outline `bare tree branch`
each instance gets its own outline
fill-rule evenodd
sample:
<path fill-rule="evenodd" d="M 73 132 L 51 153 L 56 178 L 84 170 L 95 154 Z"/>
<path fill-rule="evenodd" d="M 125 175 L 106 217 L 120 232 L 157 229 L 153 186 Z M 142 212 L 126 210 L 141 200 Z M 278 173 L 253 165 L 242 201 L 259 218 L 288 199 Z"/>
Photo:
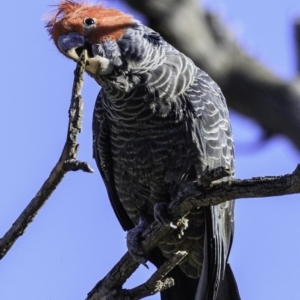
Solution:
<path fill-rule="evenodd" d="M 142 298 L 164 290 L 174 285 L 174 281 L 169 278 L 164 279 L 166 275 L 187 256 L 188 253 L 185 251 L 178 251 L 159 268 L 146 282 L 146 283 L 139 286 L 129 291 L 132 299 L 137 297 Z"/>
<path fill-rule="evenodd" d="M 234 180 L 227 182 L 215 182 L 208 188 L 199 187 L 196 182 L 188 184 L 169 205 L 169 213 L 173 220 L 177 220 L 188 213 L 191 209 L 203 206 L 208 206 L 220 204 L 232 199 L 249 198 L 276 196 L 291 194 L 300 193 L 300 166 L 299 164 L 293 173 L 282 176 L 254 177 L 256 178 L 241 180 Z M 138 263 L 127 252 L 105 277 L 100 281 L 96 285 L 88 295 L 87 300 L 104 300 L 109 295 L 113 295 L 114 299 L 122 299 L 123 293 L 122 287 L 125 282 L 138 267 Z M 168 234 L 174 229 L 160 224 L 155 220 L 143 234 L 142 246 L 147 254 Z M 213 177 L 215 172 L 211 172 Z M 142 299 L 137 297 L 136 299 Z"/>
<path fill-rule="evenodd" d="M 245 52 L 236 42 L 227 26 L 222 22 L 218 16 L 205 11 L 198 0 L 187 0 L 183 1 L 173 0 L 146 0 L 142 1 L 136 0 L 125 0 L 129 5 L 145 15 L 151 28 L 157 31 L 169 42 L 178 49 L 190 57 L 197 65 L 208 73 L 220 86 L 231 108 L 257 121 L 268 135 L 282 134 L 288 137 L 300 150 L 300 92 L 299 83 L 294 81 L 288 82 L 281 79 Z"/>
<path fill-rule="evenodd" d="M 129 290 L 123 289 L 120 291 L 114 290 L 107 296 L 106 296 L 105 300 L 124 300 L 141 299 L 162 291 L 174 285 L 174 279 L 170 278 L 171 277 L 165 278 L 165 277 L 188 253 L 185 251 L 178 251 L 169 259 L 144 283 L 134 288 Z"/>
<path fill-rule="evenodd" d="M 84 51 L 76 67 L 74 77 L 74 83 L 73 85 L 71 102 L 69 110 L 69 120 L 67 138 L 61 155 L 58 161 L 48 177 L 34 198 L 30 202 L 7 232 L 0 240 L 0 259 L 2 259 L 13 245 L 18 238 L 20 236 L 24 233 L 30 222 L 32 222 L 37 213 L 56 188 L 68 171 L 73 170 L 80 170 L 91 173 L 94 171 L 92 169 L 87 163 L 78 161 L 76 159 L 78 149 L 77 138 L 78 133 L 80 132 L 82 127 L 83 101 L 80 94 L 82 89 L 83 81 L 83 76 L 85 68 L 86 58 L 86 54 Z"/>

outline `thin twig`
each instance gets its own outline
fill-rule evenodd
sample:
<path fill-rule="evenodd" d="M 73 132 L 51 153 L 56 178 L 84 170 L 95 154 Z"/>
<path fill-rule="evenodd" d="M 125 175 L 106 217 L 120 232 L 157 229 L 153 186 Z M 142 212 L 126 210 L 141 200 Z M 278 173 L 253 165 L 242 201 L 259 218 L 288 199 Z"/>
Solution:
<path fill-rule="evenodd" d="M 76 171 L 80 170 L 84 172 L 92 173 L 94 172 L 92 168 L 89 166 L 87 162 L 83 162 L 75 159 L 70 159 L 72 160 L 66 160 L 64 164 L 64 167 L 65 171 Z"/>
<path fill-rule="evenodd" d="M 188 253 L 185 251 L 178 251 L 169 259 L 161 266 L 157 270 L 145 283 L 132 289 L 122 292 L 130 299 L 141 299 L 154 294 L 162 291 L 174 285 L 175 284 L 174 279 L 170 278 L 164 278 L 175 266 L 179 264 Z"/>
<path fill-rule="evenodd" d="M 155 294 L 163 291 L 171 287 L 175 284 L 174 279 L 169 277 L 165 278 L 166 275 L 174 268 L 189 254 L 185 251 L 178 251 L 155 271 L 151 277 L 144 283 L 132 289 L 128 290 L 125 289 L 120 291 L 115 290 L 109 295 L 104 300 L 135 300 L 144 298 Z"/>
<path fill-rule="evenodd" d="M 100 296 L 96 293 L 92 295 L 90 299 L 104 300 L 126 300 L 141 299 L 162 291 L 174 285 L 175 283 L 173 278 L 164 278 L 174 267 L 180 263 L 188 253 L 185 251 L 178 251 L 155 271 L 151 277 L 144 283 L 132 289 L 128 290 L 127 289 L 117 290 L 118 289 L 113 290 L 107 295 Z"/>
<path fill-rule="evenodd" d="M 255 177 L 250 179 L 240 180 L 234 180 L 227 182 L 221 182 L 215 183 L 209 190 L 201 190 L 196 183 L 192 183 L 187 186 L 178 194 L 176 199 L 169 205 L 170 212 L 175 217 L 184 213 L 196 207 L 217 205 L 232 199 L 265 197 L 286 195 L 300 193 L 300 163 L 293 172 L 292 174 L 288 174 L 281 176 L 277 176 Z"/>
<path fill-rule="evenodd" d="M 0 240 L 0 259 L 2 259 L 20 236 L 24 233 L 30 222 L 32 222 L 39 210 L 54 191 L 65 175 L 69 171 L 76 168 L 88 172 L 92 172 L 92 170 L 87 163 L 84 163 L 76 161 L 76 157 L 78 149 L 77 138 L 78 133 L 80 132 L 82 127 L 83 103 L 82 99 L 80 95 L 83 83 L 83 76 L 85 68 L 86 58 L 86 53 L 84 52 L 80 58 L 80 60 L 76 66 L 70 107 L 69 112 L 69 122 L 66 142 L 61 155 L 57 163 L 44 183 L 41 188 L 23 211 L 4 236 Z M 70 161 L 72 163 L 72 169 Z"/>
<path fill-rule="evenodd" d="M 293 173 L 280 176 L 255 177 L 255 178 L 243 180 L 234 180 L 226 182 L 222 182 L 214 183 L 210 189 L 204 189 L 195 182 L 187 185 L 169 205 L 169 213 L 173 220 L 178 219 L 192 209 L 203 206 L 208 206 L 220 204 L 232 199 L 247 198 L 253 198 L 275 196 L 290 194 L 300 193 L 300 166 L 299 164 Z M 103 279 L 97 283 L 86 299 L 87 300 L 103 300 L 113 291 L 121 291 L 124 283 L 138 267 L 138 263 L 127 253 L 121 259 Z M 155 221 L 144 231 L 142 246 L 147 254 L 172 230 L 170 227 L 164 226 Z"/>

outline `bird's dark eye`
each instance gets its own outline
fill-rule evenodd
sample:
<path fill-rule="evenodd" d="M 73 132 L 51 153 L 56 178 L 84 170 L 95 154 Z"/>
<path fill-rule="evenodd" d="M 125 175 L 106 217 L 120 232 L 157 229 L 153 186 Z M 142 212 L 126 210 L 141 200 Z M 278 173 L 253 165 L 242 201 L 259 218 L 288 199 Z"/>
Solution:
<path fill-rule="evenodd" d="M 93 18 L 86 18 L 83 20 L 83 24 L 88 27 L 89 27 L 95 24 L 95 22 Z"/>

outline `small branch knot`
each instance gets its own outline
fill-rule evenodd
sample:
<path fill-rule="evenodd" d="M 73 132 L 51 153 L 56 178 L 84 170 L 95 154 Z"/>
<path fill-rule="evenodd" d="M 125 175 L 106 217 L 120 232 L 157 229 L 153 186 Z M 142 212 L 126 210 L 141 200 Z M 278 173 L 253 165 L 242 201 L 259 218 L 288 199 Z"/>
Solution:
<path fill-rule="evenodd" d="M 175 282 L 173 278 L 169 277 L 167 278 L 166 278 L 162 280 L 157 281 L 155 286 L 154 289 L 154 293 L 152 294 L 163 291 L 175 285 Z"/>
<path fill-rule="evenodd" d="M 94 171 L 89 165 L 87 162 L 83 162 L 75 159 L 69 159 L 71 160 L 66 160 L 63 167 L 65 171 L 77 171 L 81 170 L 81 171 L 89 173 L 93 173 Z"/>

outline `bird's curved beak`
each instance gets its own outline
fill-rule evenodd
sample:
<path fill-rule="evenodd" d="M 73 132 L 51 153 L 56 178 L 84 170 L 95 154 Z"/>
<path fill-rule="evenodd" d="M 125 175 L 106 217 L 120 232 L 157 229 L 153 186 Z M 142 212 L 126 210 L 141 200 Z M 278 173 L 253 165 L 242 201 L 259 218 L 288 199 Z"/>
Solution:
<path fill-rule="evenodd" d="M 96 54 L 94 54 L 92 45 L 87 41 L 86 37 L 77 33 L 72 33 L 60 36 L 57 42 L 59 49 L 68 57 L 76 61 L 78 61 L 83 50 L 86 49 L 88 54 L 88 57 L 86 67 L 86 71 L 92 75 L 100 76 L 102 75 L 106 75 L 110 74 L 113 70 L 113 64 L 106 58 L 100 56 Z"/>
<path fill-rule="evenodd" d="M 84 48 L 87 48 L 86 39 L 85 37 L 79 34 L 75 33 L 71 33 L 69 34 L 60 36 L 58 39 L 57 43 L 60 50 L 67 56 L 77 61 L 79 58 Z M 93 53 L 91 52 L 90 51 L 89 55 Z"/>

